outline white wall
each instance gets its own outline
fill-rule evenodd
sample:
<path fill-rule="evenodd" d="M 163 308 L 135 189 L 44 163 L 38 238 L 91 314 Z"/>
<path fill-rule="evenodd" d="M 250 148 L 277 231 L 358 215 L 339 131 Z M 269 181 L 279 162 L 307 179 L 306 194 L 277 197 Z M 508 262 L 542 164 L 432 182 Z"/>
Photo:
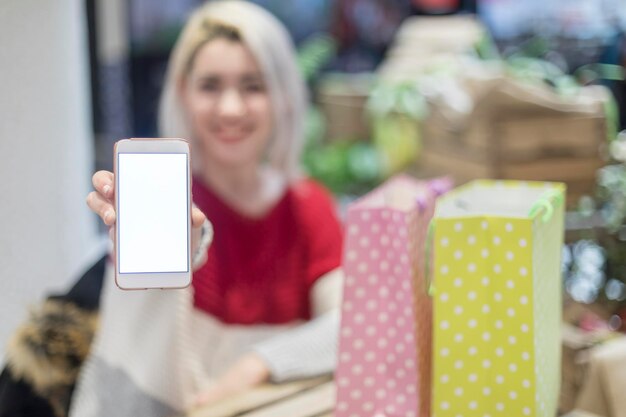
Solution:
<path fill-rule="evenodd" d="M 40 301 L 48 292 L 64 290 L 78 273 L 96 256 L 97 240 L 96 218 L 86 209 L 85 198 L 90 187 L 93 153 L 90 113 L 86 17 L 82 0 L 0 0 L 0 363 L 9 335 L 26 316 L 26 306 Z"/>

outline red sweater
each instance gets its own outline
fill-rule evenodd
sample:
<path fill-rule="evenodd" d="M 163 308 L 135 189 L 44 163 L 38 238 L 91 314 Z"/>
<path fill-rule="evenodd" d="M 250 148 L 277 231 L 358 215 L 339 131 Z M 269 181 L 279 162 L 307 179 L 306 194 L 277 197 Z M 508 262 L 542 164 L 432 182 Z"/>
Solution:
<path fill-rule="evenodd" d="M 330 196 L 321 186 L 311 180 L 302 180 L 292 185 L 270 211 L 262 218 L 252 219 L 238 213 L 222 201 L 205 185 L 198 179 L 194 177 L 193 188 L 193 198 L 196 205 L 207 215 L 214 228 L 214 240 L 208 251 L 208 259 L 205 265 L 194 273 L 193 280 L 195 306 L 226 323 L 249 324 L 270 323 L 274 324 L 285 323 L 298 319 L 309 319 L 311 315 L 309 297 L 311 287 L 319 277 L 339 266 L 341 261 L 342 233 Z"/>

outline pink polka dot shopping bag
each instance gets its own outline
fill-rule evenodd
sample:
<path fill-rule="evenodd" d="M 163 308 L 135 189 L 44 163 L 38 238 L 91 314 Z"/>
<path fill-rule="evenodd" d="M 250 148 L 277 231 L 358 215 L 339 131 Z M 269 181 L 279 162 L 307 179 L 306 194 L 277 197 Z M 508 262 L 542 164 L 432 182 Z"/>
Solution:
<path fill-rule="evenodd" d="M 343 267 L 346 274 L 340 335 L 339 360 L 336 376 L 337 394 L 336 417 L 414 417 L 430 415 L 431 344 L 432 300 L 428 295 L 425 277 L 425 242 L 429 223 L 433 215 L 436 196 L 450 189 L 451 183 L 445 178 L 428 181 L 418 181 L 407 176 L 396 176 L 350 206 L 348 210 Z"/>

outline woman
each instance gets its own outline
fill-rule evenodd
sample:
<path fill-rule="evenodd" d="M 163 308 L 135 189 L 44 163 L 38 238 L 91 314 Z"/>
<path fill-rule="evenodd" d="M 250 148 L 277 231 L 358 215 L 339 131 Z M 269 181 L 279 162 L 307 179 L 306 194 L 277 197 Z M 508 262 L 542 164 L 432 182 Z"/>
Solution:
<path fill-rule="evenodd" d="M 302 177 L 298 167 L 306 102 L 305 87 L 297 69 L 293 46 L 284 27 L 266 11 L 252 4 L 236 0 L 207 3 L 190 17 L 172 53 L 160 107 L 161 136 L 189 138 L 192 147 L 194 208 L 193 223 L 197 232 L 207 216 L 214 228 L 214 240 L 207 251 L 199 242 L 202 261 L 197 262 L 191 290 L 126 292 L 115 289 L 110 276 L 106 278 L 101 311 L 101 327 L 80 378 L 71 411 L 74 416 L 135 415 L 166 415 L 186 409 L 193 404 L 206 404 L 271 379 L 277 381 L 332 371 L 335 362 L 337 311 L 340 295 L 341 230 L 329 195 L 318 185 Z M 88 205 L 109 227 L 115 223 L 113 173 L 100 171 L 93 176 L 95 191 L 88 196 Z"/>

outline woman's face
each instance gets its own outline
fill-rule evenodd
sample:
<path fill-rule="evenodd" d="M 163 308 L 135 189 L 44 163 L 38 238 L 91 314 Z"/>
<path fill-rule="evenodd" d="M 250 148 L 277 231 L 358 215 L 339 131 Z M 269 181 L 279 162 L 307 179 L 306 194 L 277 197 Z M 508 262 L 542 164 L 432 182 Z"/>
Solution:
<path fill-rule="evenodd" d="M 191 123 L 191 128 L 196 144 L 196 149 L 203 153 L 203 160 L 231 167 L 248 167 L 252 164 L 259 164 L 262 159 L 272 131 L 272 112 L 269 94 L 261 70 L 248 48 L 239 42 L 219 38 L 206 43 L 198 50 L 182 87 L 182 100 Z"/>

